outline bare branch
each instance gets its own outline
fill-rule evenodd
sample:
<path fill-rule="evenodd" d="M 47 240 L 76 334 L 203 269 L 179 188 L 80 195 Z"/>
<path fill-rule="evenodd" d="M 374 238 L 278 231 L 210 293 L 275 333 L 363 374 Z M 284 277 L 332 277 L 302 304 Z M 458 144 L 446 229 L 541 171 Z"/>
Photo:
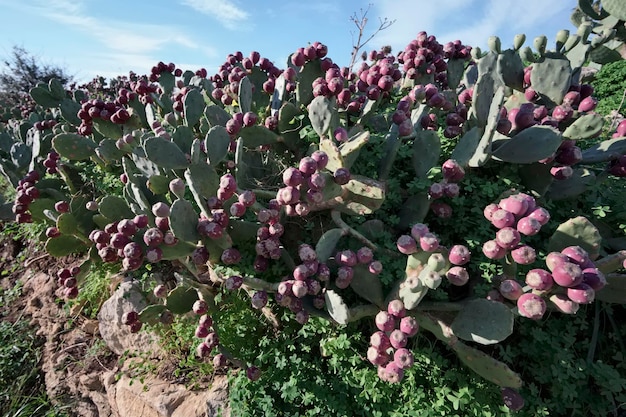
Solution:
<path fill-rule="evenodd" d="M 371 2 L 365 10 L 361 9 L 360 12 L 360 16 L 355 12 L 349 19 L 354 23 L 358 30 L 358 34 L 356 42 L 354 40 L 354 35 L 351 31 L 353 45 L 350 63 L 348 67 L 351 72 L 359 55 L 359 51 L 380 32 L 388 28 L 395 23 L 395 19 L 391 20 L 387 18 L 383 19 L 379 18 L 379 26 L 367 39 L 363 40 L 366 26 L 368 22 L 368 18 L 367 15 L 373 4 Z"/>

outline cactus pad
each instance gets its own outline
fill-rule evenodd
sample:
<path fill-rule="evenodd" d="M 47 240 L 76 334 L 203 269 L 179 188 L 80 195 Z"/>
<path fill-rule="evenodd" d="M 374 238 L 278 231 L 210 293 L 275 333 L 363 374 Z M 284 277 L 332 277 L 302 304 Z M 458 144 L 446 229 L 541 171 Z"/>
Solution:
<path fill-rule="evenodd" d="M 504 340 L 513 333 L 513 329 L 514 317 L 509 307 L 502 303 L 485 299 L 477 299 L 467 302 L 463 308 L 455 318 L 451 325 L 455 335 L 464 340 L 476 342 L 485 345 L 494 344 Z"/>
<path fill-rule="evenodd" d="M 548 243 L 547 252 L 560 251 L 569 246 L 579 246 L 586 250 L 592 260 L 597 259 L 600 253 L 601 243 L 602 239 L 598 230 L 586 217 L 579 216 L 562 223 L 551 237 Z"/>
<path fill-rule="evenodd" d="M 152 137 L 145 140 L 144 148 L 147 158 L 159 166 L 166 169 L 183 169 L 189 167 L 189 162 L 186 156 L 176 144 L 162 137 Z"/>
<path fill-rule="evenodd" d="M 77 134 L 69 133 L 62 133 L 54 136 L 52 143 L 53 148 L 62 156 L 70 160 L 82 160 L 87 159 L 94 155 L 95 155 L 96 144 L 91 139 Z"/>

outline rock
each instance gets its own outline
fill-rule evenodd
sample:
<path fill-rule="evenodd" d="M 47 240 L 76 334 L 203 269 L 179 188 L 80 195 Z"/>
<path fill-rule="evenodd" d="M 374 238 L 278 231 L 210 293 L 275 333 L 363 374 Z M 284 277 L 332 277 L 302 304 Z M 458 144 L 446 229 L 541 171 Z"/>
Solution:
<path fill-rule="evenodd" d="M 153 333 L 142 330 L 137 333 L 131 333 L 129 327 L 122 323 L 122 317 L 124 313 L 133 310 L 139 312 L 147 305 L 146 301 L 141 291 L 136 282 L 126 280 L 121 283 L 113 294 L 111 298 L 104 302 L 98 315 L 99 327 L 99 331 L 108 348 L 120 356 L 125 352 L 132 353 L 150 353 L 152 357 L 157 357 L 163 352 L 157 341 L 157 336 Z"/>

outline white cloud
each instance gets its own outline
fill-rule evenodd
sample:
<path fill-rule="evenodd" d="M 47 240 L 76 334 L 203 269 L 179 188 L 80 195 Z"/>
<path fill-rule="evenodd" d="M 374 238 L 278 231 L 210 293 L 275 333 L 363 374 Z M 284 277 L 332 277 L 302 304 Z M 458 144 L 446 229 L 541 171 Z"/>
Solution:
<path fill-rule="evenodd" d="M 230 29 L 241 29 L 240 24 L 249 19 L 249 14 L 244 10 L 236 6 L 233 2 L 225 0 L 182 0 L 181 4 L 188 6 L 201 13 L 214 18 L 219 21 L 221 21 L 224 26 Z"/>

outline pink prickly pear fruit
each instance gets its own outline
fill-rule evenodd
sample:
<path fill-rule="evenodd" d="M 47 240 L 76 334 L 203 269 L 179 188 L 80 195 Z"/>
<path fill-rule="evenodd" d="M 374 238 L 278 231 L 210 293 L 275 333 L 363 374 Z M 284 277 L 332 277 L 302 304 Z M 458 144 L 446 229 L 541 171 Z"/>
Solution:
<path fill-rule="evenodd" d="M 508 279 L 501 282 L 499 287 L 499 291 L 502 296 L 507 299 L 512 301 L 516 301 L 524 292 L 522 287 L 516 280 Z"/>
<path fill-rule="evenodd" d="M 484 208 L 483 213 L 484 217 L 488 220 L 491 221 L 493 215 L 499 208 L 497 204 L 493 203 L 491 203 Z"/>
<path fill-rule="evenodd" d="M 192 306 L 192 310 L 195 314 L 199 315 L 203 315 L 207 313 L 208 309 L 208 305 L 206 301 L 202 300 L 196 300 Z"/>
<path fill-rule="evenodd" d="M 548 116 L 548 111 L 546 107 L 542 105 L 537 107 L 533 110 L 533 117 L 537 120 L 539 121 L 543 119 L 547 116 Z"/>
<path fill-rule="evenodd" d="M 298 280 L 294 281 L 291 289 L 293 294 L 296 298 L 302 298 L 307 295 L 308 291 L 308 287 L 305 281 L 296 281 Z"/>
<path fill-rule="evenodd" d="M 328 162 L 328 155 L 323 151 L 317 150 L 312 153 L 311 158 L 315 160 L 317 163 L 317 169 L 320 170 L 324 169 L 327 166 Z"/>
<path fill-rule="evenodd" d="M 520 233 L 515 229 L 511 227 L 505 227 L 496 232 L 496 243 L 500 246 L 505 249 L 512 249 L 516 247 L 520 243 L 521 239 Z"/>
<path fill-rule="evenodd" d="M 370 346 L 367 351 L 367 357 L 370 362 L 374 365 L 379 366 L 383 366 L 389 363 L 390 358 L 388 354 L 384 351 L 379 350 L 373 346 Z"/>
<path fill-rule="evenodd" d="M 392 347 L 395 349 L 399 349 L 405 347 L 407 343 L 407 335 L 400 330 L 398 329 L 394 329 L 389 335 L 389 339 Z"/>
<path fill-rule="evenodd" d="M 373 274 L 376 275 L 380 274 L 382 271 L 383 267 L 381 262 L 379 261 L 373 261 L 368 264 L 368 271 Z"/>
<path fill-rule="evenodd" d="M 405 316 L 400 320 L 399 329 L 409 337 L 416 335 L 419 329 L 419 325 L 413 316 Z"/>
<path fill-rule="evenodd" d="M 200 338 L 206 338 L 210 332 L 210 330 L 206 327 L 201 326 L 197 326 L 194 335 L 195 333 L 195 337 Z"/>
<path fill-rule="evenodd" d="M 394 353 L 394 363 L 402 369 L 407 369 L 412 366 L 414 362 L 414 358 L 410 350 L 403 348 L 399 348 Z"/>
<path fill-rule="evenodd" d="M 421 249 L 427 252 L 433 252 L 439 248 L 439 240 L 436 235 L 433 235 L 435 234 L 429 232 L 429 233 L 424 234 L 420 239 L 420 245 Z"/>
<path fill-rule="evenodd" d="M 523 196 L 517 195 L 512 195 L 501 200 L 498 204 L 500 208 L 505 210 L 512 214 L 518 218 L 524 216 L 528 209 L 528 202 Z"/>
<path fill-rule="evenodd" d="M 551 289 L 554 284 L 554 280 L 552 276 L 549 271 L 542 269 L 537 268 L 529 271 L 526 275 L 525 281 L 528 286 L 535 290 L 542 291 L 547 291 Z"/>
<path fill-rule="evenodd" d="M 524 92 L 525 99 L 531 102 L 534 102 L 539 99 L 540 96 L 539 95 L 535 90 L 529 87 Z"/>
<path fill-rule="evenodd" d="M 429 229 L 428 226 L 422 223 L 415 223 L 411 228 L 411 235 L 416 241 L 428 233 L 429 233 Z"/>
<path fill-rule="evenodd" d="M 442 197 L 443 197 L 445 189 L 444 185 L 440 183 L 433 183 L 429 188 L 428 192 L 429 196 L 433 199 L 438 199 Z"/>
<path fill-rule="evenodd" d="M 576 314 L 579 308 L 579 304 L 569 299 L 567 295 L 562 293 L 552 294 L 549 299 L 554 306 L 561 312 L 565 314 Z"/>
<path fill-rule="evenodd" d="M 616 129 L 616 133 L 618 137 L 622 137 L 626 136 L 626 120 L 622 120 L 618 125 Z"/>
<path fill-rule="evenodd" d="M 521 316 L 529 318 L 534 320 L 538 320 L 544 316 L 546 309 L 546 304 L 543 298 L 535 294 L 531 293 L 526 293 L 517 298 L 517 304 L 518 310 Z"/>
<path fill-rule="evenodd" d="M 582 283 L 583 277 L 582 269 L 577 264 L 570 262 L 566 261 L 556 265 L 552 271 L 552 275 L 555 282 L 560 286 L 569 288 L 574 287 Z"/>
<path fill-rule="evenodd" d="M 391 343 L 388 336 L 385 332 L 381 331 L 377 331 L 371 335 L 370 340 L 370 345 L 380 351 L 385 351 L 391 347 Z"/>
<path fill-rule="evenodd" d="M 168 204 L 161 202 L 157 202 L 159 203 L 155 203 L 152 207 L 152 212 L 155 216 L 160 217 L 168 217 L 170 214 L 170 208 Z"/>
<path fill-rule="evenodd" d="M 340 251 L 336 256 L 336 260 L 340 265 L 352 267 L 356 265 L 358 261 L 356 254 L 353 251 L 349 250 L 343 250 L 345 251 Z"/>
<path fill-rule="evenodd" d="M 243 279 L 241 276 L 233 275 L 234 276 L 230 276 L 225 280 L 224 284 L 227 290 L 235 290 L 240 288 L 243 283 Z"/>
<path fill-rule="evenodd" d="M 580 266 L 581 266 L 590 261 L 589 256 L 586 250 L 579 246 L 569 246 L 560 251 L 561 253 L 569 258 L 570 261 Z"/>
<path fill-rule="evenodd" d="M 398 239 L 396 243 L 397 249 L 402 253 L 406 255 L 412 254 L 418 251 L 417 243 L 413 237 L 408 235 L 401 235 Z"/>
<path fill-rule="evenodd" d="M 463 245 L 454 245 L 450 250 L 448 258 L 451 263 L 455 265 L 463 265 L 469 262 L 471 253 L 467 247 Z"/>
<path fill-rule="evenodd" d="M 214 356 L 212 361 L 213 363 L 214 368 L 221 368 L 226 366 L 228 362 L 228 360 L 224 354 L 220 353 L 219 353 Z"/>
<path fill-rule="evenodd" d="M 513 261 L 521 265 L 528 265 L 533 263 L 536 259 L 536 253 L 535 249 L 527 245 L 523 244 L 519 245 L 510 252 Z"/>
<path fill-rule="evenodd" d="M 501 391 L 502 399 L 506 407 L 513 411 L 517 411 L 523 408 L 524 404 L 524 400 L 522 396 L 515 390 L 511 388 L 505 387 Z"/>
<path fill-rule="evenodd" d="M 410 119 L 407 118 L 407 119 L 401 122 L 398 126 L 398 135 L 402 137 L 409 136 L 413 133 L 413 125 Z"/>
<path fill-rule="evenodd" d="M 383 377 L 382 379 L 389 383 L 396 384 L 401 382 L 404 376 L 404 371 L 393 361 L 387 364 L 384 369 L 382 373 Z"/>
<path fill-rule="evenodd" d="M 372 250 L 368 247 L 363 246 L 359 249 L 356 254 L 358 263 L 363 264 L 368 264 L 372 262 L 373 258 L 374 255 Z"/>
<path fill-rule="evenodd" d="M 561 104 L 571 107 L 575 106 L 580 103 L 581 97 L 579 96 L 581 96 L 580 92 L 576 91 L 568 91 L 570 92 L 566 93 L 563 99 L 563 103 Z"/>
<path fill-rule="evenodd" d="M 205 357 L 209 355 L 212 349 L 204 342 L 201 342 L 196 348 L 196 355 L 201 358 Z"/>
<path fill-rule="evenodd" d="M 469 274 L 466 268 L 459 266 L 454 266 L 449 269 L 446 273 L 446 277 L 451 284 L 457 286 L 462 286 L 466 284 L 469 280 Z"/>
<path fill-rule="evenodd" d="M 560 265 L 567 262 L 570 262 L 570 259 L 565 255 L 559 252 L 550 252 L 546 257 L 545 261 L 547 266 L 550 271 L 554 272 L 555 268 Z"/>
<path fill-rule="evenodd" d="M 536 219 L 542 226 L 546 224 L 550 219 L 550 215 L 548 211 L 546 209 L 542 207 L 537 207 L 539 208 L 535 208 L 532 212 L 528 214 L 528 217 Z"/>
<path fill-rule="evenodd" d="M 528 217 L 522 217 L 518 222 L 516 226 L 518 232 L 526 236 L 532 236 L 538 234 L 542 226 L 540 222 L 536 219 L 532 217 L 526 216 Z"/>
<path fill-rule="evenodd" d="M 376 327 L 380 330 L 384 332 L 388 332 L 392 331 L 395 327 L 395 321 L 394 316 L 390 315 L 387 311 L 380 311 L 375 317 L 375 321 Z"/>
<path fill-rule="evenodd" d="M 340 168 L 335 171 L 335 172 L 333 176 L 333 179 L 336 184 L 340 185 L 344 185 L 348 183 L 350 181 L 351 177 L 350 171 L 346 168 Z"/>
<path fill-rule="evenodd" d="M 573 113 L 573 111 L 571 107 L 565 105 L 561 105 L 555 107 L 552 112 L 552 118 L 553 118 L 558 122 L 563 122 L 568 120 L 572 117 Z"/>
<path fill-rule="evenodd" d="M 462 180 L 465 174 L 465 172 L 463 168 L 456 160 L 452 159 L 447 159 L 442 165 L 442 172 L 444 179 L 450 182 L 458 182 Z"/>
<path fill-rule="evenodd" d="M 346 129 L 342 127 L 338 127 L 334 130 L 333 134 L 334 138 L 339 142 L 344 142 L 348 140 L 348 134 Z"/>
<path fill-rule="evenodd" d="M 491 221 L 492 225 L 499 229 L 506 227 L 512 227 L 515 223 L 515 216 L 510 212 L 503 209 L 499 209 L 492 213 L 490 222 Z"/>
<path fill-rule="evenodd" d="M 598 291 L 604 287 L 607 283 L 606 279 L 604 275 L 601 271 L 594 267 L 589 267 L 591 268 L 586 268 L 582 270 L 583 276 L 583 280 L 582 282 L 588 285 L 596 291 Z"/>
<path fill-rule="evenodd" d="M 401 318 L 405 317 L 406 313 L 406 310 L 402 301 L 398 299 L 397 299 L 390 301 L 388 305 L 387 312 L 391 315 L 397 318 Z"/>
<path fill-rule="evenodd" d="M 569 299 L 579 304 L 589 304 L 593 302 L 595 298 L 595 292 L 593 288 L 589 285 L 582 282 L 574 287 L 567 288 L 567 295 Z"/>

